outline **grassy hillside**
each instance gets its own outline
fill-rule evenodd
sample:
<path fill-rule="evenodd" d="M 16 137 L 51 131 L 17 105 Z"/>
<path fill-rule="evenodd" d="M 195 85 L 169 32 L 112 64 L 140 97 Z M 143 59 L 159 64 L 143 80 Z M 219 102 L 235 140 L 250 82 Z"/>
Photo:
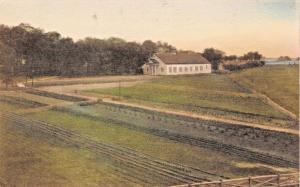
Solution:
<path fill-rule="evenodd" d="M 81 116 L 65 113 L 54 111 L 46 111 L 33 114 L 29 114 L 28 117 L 47 121 L 58 125 L 101 141 L 108 142 L 119 146 L 126 147 L 151 156 L 172 162 L 196 167 L 211 172 L 215 172 L 219 174 L 223 174 L 230 177 L 238 177 L 252 175 L 259 173 L 271 173 L 275 171 L 283 171 L 282 169 L 270 167 L 266 165 L 257 164 L 249 162 L 241 158 L 227 155 L 221 152 L 213 151 L 208 149 L 204 149 L 173 141 L 163 138 L 130 129 L 99 120 L 92 120 Z"/>
<path fill-rule="evenodd" d="M 299 81 L 298 83 L 299 75 L 299 66 L 266 66 L 262 68 L 256 68 L 247 70 L 229 75 L 236 80 L 238 80 L 240 83 L 268 96 L 274 101 L 287 109 L 297 115 L 298 115 L 299 111 Z"/>
<path fill-rule="evenodd" d="M 45 135 L 37 133 L 32 133 L 29 135 L 17 128 L 12 128 L 11 124 L 1 120 L 0 125 L 0 182 L 7 183 L 17 186 L 128 186 L 137 186 L 132 178 L 117 171 L 118 163 L 113 162 L 113 160 L 106 159 L 87 150 L 78 148 L 55 140 Z M 140 153 L 150 155 L 156 158 L 200 168 L 207 171 L 225 175 L 229 177 L 238 177 L 262 174 L 269 174 L 277 172 L 285 172 L 294 171 L 294 169 L 286 169 L 250 162 L 242 158 L 228 155 L 221 152 L 214 151 L 207 149 L 196 147 L 130 129 L 99 120 L 92 120 L 82 116 L 55 111 L 41 111 L 43 112 L 28 113 L 26 117 L 42 120 L 71 130 L 97 140 L 132 149 Z M 16 103 L 4 102 L 0 104 L 0 109 L 16 111 L 21 106 Z M 240 91 L 237 94 L 249 94 L 248 91 L 236 84 L 232 84 L 225 92 L 235 94 L 234 90 Z M 214 82 L 222 89 L 221 81 L 231 81 L 223 76 L 221 80 L 217 77 Z M 190 77 L 185 77 L 196 83 L 198 78 Z M 30 100 L 31 95 L 24 95 L 24 98 Z M 184 93 L 184 88 L 179 89 L 180 93 Z M 42 101 L 42 97 L 37 97 L 37 101 Z M 48 100 L 49 104 L 56 101 Z M 164 80 L 159 81 L 168 81 L 169 77 Z M 211 86 L 207 83 L 206 88 Z M 25 106 L 24 110 L 28 110 Z"/>
<path fill-rule="evenodd" d="M 122 184 L 125 186 L 137 186 L 136 184 L 129 181 L 114 172 L 114 168 L 99 157 L 88 151 L 82 150 L 62 144 L 58 144 L 48 138 L 42 136 L 32 135 L 29 136 L 16 129 L 11 129 L 10 125 L 2 120 L 1 119 L 0 124 L 0 183 L 9 184 L 9 186 L 42 186 L 44 187 L 63 186 L 118 186 Z"/>
<path fill-rule="evenodd" d="M 254 94 L 245 86 L 238 84 L 226 75 L 212 75 L 173 76 L 162 77 L 149 83 L 126 88 L 121 88 L 120 94 L 123 99 L 148 105 L 153 105 L 182 110 L 217 116 L 245 121 L 256 122 L 270 124 L 286 125 L 285 121 L 286 116 L 276 109 L 269 105 L 260 97 L 256 94 Z M 87 92 L 100 97 L 106 95 L 115 96 L 119 95 L 119 88 L 113 88 L 111 89 L 100 89 L 88 91 Z"/>

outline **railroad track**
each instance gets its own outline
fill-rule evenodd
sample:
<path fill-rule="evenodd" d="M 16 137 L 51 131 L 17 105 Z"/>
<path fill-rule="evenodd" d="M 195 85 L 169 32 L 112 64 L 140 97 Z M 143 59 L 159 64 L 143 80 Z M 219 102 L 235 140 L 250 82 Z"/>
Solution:
<path fill-rule="evenodd" d="M 166 138 L 172 140 L 180 142 L 189 144 L 195 146 L 207 148 L 223 152 L 228 154 L 245 158 L 251 161 L 257 161 L 259 162 L 277 166 L 298 168 L 299 164 L 297 162 L 288 160 L 282 157 L 276 155 L 264 153 L 263 152 L 255 151 L 245 148 L 229 144 L 225 144 L 214 140 L 203 138 L 197 137 L 193 137 L 169 131 L 169 130 L 155 128 L 145 127 L 140 126 L 120 120 L 99 116 L 93 116 L 75 111 L 67 110 L 63 112 L 75 113 L 74 114 L 80 115 L 96 120 L 102 120 L 102 121 L 121 126 L 126 126 L 129 128 L 141 131 L 158 136 Z"/>
<path fill-rule="evenodd" d="M 12 113 L 7 112 L 0 114 L 1 117 L 11 122 L 16 126 L 31 132 L 37 131 L 45 134 L 70 144 L 93 151 L 94 152 L 106 156 L 107 159 L 112 160 L 114 164 L 118 164 L 119 168 L 133 177 L 145 183 L 153 183 L 154 181 L 158 184 L 173 185 L 171 184 L 189 183 L 194 182 L 209 181 L 222 178 L 223 177 L 191 167 L 177 164 L 157 159 L 148 155 L 142 154 L 127 148 L 124 148 L 110 144 L 94 140 L 88 137 L 80 135 L 69 130 L 47 123 L 40 121 L 25 118 L 22 116 Z"/>

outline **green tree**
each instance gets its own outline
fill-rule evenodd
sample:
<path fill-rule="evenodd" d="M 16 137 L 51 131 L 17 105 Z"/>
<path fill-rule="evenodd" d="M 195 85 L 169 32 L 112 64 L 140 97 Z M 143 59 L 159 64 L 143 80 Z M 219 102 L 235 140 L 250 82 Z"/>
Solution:
<path fill-rule="evenodd" d="M 225 53 L 223 51 L 216 49 L 212 48 L 209 48 L 205 49 L 202 55 L 209 61 L 210 61 L 212 65 L 212 69 L 215 70 L 217 70 L 219 65 L 220 64 L 223 57 Z"/>
<path fill-rule="evenodd" d="M 75 42 L 70 38 L 65 38 L 56 32 L 45 32 L 39 28 L 35 28 L 27 24 L 22 24 L 12 27 L 8 27 L 4 25 L 0 25 L 0 41 L 15 50 L 17 62 L 13 72 L 25 75 L 27 77 L 31 77 L 39 75 L 83 76 L 86 75 L 112 74 L 135 73 L 140 72 L 140 68 L 145 61 L 154 53 L 158 51 L 163 52 L 176 52 L 176 48 L 166 43 L 159 42 L 155 43 L 150 40 L 147 40 L 141 44 L 134 42 L 128 42 L 120 38 L 116 38 L 114 37 L 104 40 L 93 38 L 87 38 Z M 26 62 L 20 66 L 21 61 Z"/>
<path fill-rule="evenodd" d="M 241 59 L 246 60 L 250 60 L 254 61 L 255 60 L 259 60 L 263 57 L 260 53 L 256 51 L 257 52 L 249 52 L 243 55 Z"/>
<path fill-rule="evenodd" d="M 157 43 L 155 43 L 150 40 L 145 40 L 142 45 L 143 46 L 145 51 L 146 51 L 149 56 L 149 57 L 153 55 L 153 54 L 157 52 L 158 48 L 156 44 Z"/>
<path fill-rule="evenodd" d="M 157 52 L 168 53 L 172 53 L 177 52 L 177 49 L 173 46 L 165 42 L 162 42 L 158 41 L 156 45 L 157 45 Z"/>
<path fill-rule="evenodd" d="M 224 56 L 223 59 L 226 60 L 231 61 L 236 60 L 239 58 L 235 55 L 230 55 L 228 56 Z"/>
<path fill-rule="evenodd" d="M 288 56 L 281 56 L 276 60 L 281 61 L 290 61 L 292 59 Z"/>
<path fill-rule="evenodd" d="M 0 43 L 0 65 L 2 77 L 2 81 L 6 86 L 7 89 L 8 85 L 13 83 L 14 69 L 15 65 L 17 61 L 16 57 L 16 53 L 14 49 L 10 47 L 9 47 L 1 42 Z"/>

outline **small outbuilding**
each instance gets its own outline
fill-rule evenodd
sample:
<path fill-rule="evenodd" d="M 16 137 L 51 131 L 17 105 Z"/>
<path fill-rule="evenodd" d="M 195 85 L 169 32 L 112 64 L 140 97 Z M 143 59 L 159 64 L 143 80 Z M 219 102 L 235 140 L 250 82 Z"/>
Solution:
<path fill-rule="evenodd" d="M 180 53 L 159 53 L 154 55 L 142 66 L 144 75 L 174 75 L 193 74 L 210 73 L 212 72 L 211 67 L 211 63 L 206 59 L 199 53 L 186 53 L 182 52 L 182 53 L 178 52 Z"/>

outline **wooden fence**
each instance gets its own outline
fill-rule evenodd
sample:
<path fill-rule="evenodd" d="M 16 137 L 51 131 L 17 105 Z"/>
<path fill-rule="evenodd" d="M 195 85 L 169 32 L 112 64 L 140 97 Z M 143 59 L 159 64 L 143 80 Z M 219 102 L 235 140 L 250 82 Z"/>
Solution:
<path fill-rule="evenodd" d="M 171 186 L 174 187 L 276 187 L 294 187 L 299 186 L 299 173 L 290 173 L 292 174 L 271 175 L 258 176 L 254 177 L 245 178 L 233 179 L 223 180 L 211 182 L 204 182 L 188 184 L 179 185 Z"/>

